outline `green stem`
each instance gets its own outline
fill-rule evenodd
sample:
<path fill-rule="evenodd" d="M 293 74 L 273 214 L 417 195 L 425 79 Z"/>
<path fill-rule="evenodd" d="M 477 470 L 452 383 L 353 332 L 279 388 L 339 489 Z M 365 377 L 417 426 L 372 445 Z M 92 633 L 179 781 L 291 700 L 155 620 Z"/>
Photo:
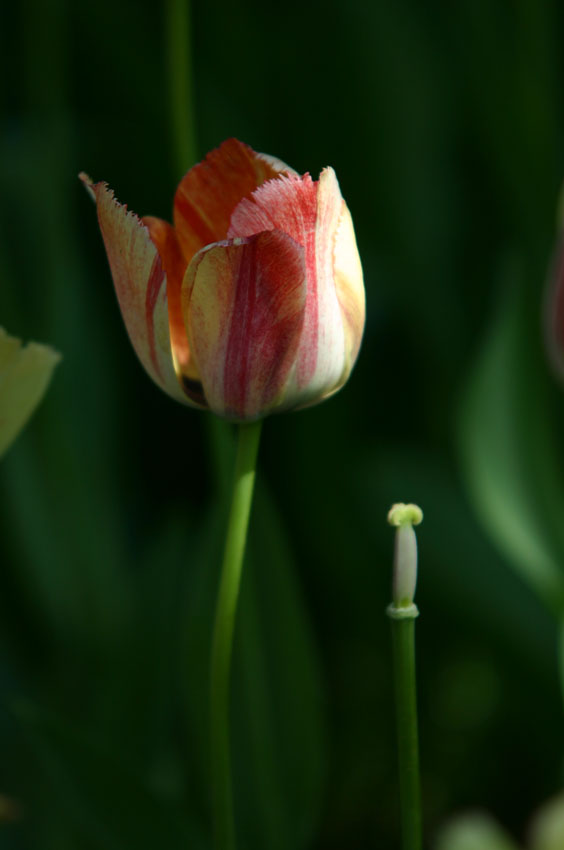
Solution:
<path fill-rule="evenodd" d="M 415 654 L 415 615 L 398 618 L 391 613 L 394 669 L 399 770 L 402 835 L 402 850 L 420 850 L 422 845 L 421 832 L 420 788 L 416 691 Z"/>
<path fill-rule="evenodd" d="M 229 731 L 230 673 L 234 625 L 255 476 L 255 470 L 261 427 L 261 421 L 247 425 L 240 425 L 231 509 L 229 520 L 216 610 L 211 659 L 211 759 L 215 850 L 235 850 L 235 834 L 231 780 L 230 738 Z"/>
<path fill-rule="evenodd" d="M 179 178 L 197 161 L 197 154 L 192 83 L 192 66 L 190 52 L 191 41 L 189 0 L 168 0 L 167 9 L 167 33 L 170 109 L 175 166 Z"/>

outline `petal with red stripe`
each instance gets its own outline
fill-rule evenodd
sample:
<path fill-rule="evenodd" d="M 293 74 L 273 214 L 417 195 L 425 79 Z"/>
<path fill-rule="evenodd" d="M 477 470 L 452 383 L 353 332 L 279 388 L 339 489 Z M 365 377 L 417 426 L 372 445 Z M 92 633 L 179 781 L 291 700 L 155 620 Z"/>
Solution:
<path fill-rule="evenodd" d="M 343 317 L 336 291 L 333 262 L 335 240 L 344 204 L 333 168 L 326 168 L 315 183 L 308 174 L 302 176 L 281 176 L 262 185 L 248 198 L 242 200 L 232 215 L 229 236 L 247 236 L 267 228 L 276 228 L 289 235 L 304 247 L 307 275 L 307 292 L 303 330 L 296 366 L 291 378 L 290 394 L 301 398 L 300 406 L 315 403 L 335 391 L 342 383 L 346 365 Z"/>
<path fill-rule="evenodd" d="M 210 408 L 219 415 L 238 421 L 252 420 L 271 412 L 292 406 L 296 400 L 287 396 L 286 389 L 296 359 L 304 317 L 306 294 L 306 276 L 303 248 L 290 237 L 277 231 L 259 233 L 248 239 L 237 239 L 213 245 L 199 252 L 190 264 L 183 283 L 183 308 L 190 344 Z"/>
<path fill-rule="evenodd" d="M 209 244 L 226 239 L 231 215 L 240 200 L 251 193 L 264 182 L 282 173 L 291 173 L 292 169 L 273 157 L 257 153 L 248 146 L 232 138 L 222 143 L 218 148 L 210 152 L 202 162 L 192 168 L 181 181 L 176 191 L 174 203 L 174 224 L 185 259 L 188 263 L 197 251 Z"/>
<path fill-rule="evenodd" d="M 143 366 L 154 381 L 173 398 L 190 404 L 182 390 L 175 373 L 171 348 L 166 290 L 166 273 L 157 249 L 150 237 L 147 227 L 142 224 L 138 217 L 115 199 L 114 194 L 104 182 L 93 183 L 84 175 L 80 177 L 96 201 L 98 218 L 121 311 L 132 344 Z"/>
<path fill-rule="evenodd" d="M 182 282 L 187 266 L 179 244 L 175 230 L 168 222 L 152 216 L 145 216 L 142 220 L 143 224 L 148 228 L 150 236 L 158 251 L 167 277 L 167 294 L 172 353 L 177 372 L 192 378 L 198 378 L 190 353 L 181 307 L 181 290 Z"/>

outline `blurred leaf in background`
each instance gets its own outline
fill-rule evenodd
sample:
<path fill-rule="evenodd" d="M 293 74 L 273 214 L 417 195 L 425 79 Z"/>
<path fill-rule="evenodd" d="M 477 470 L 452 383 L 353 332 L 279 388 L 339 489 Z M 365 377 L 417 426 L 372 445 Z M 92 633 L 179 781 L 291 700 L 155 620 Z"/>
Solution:
<path fill-rule="evenodd" d="M 435 850 L 519 850 L 517 846 L 490 815 L 480 812 L 459 815 L 448 822 L 439 830 L 434 846 Z M 535 814 L 528 830 L 528 835 L 525 845 L 530 850 L 560 850 L 564 842 L 564 795 L 560 793 L 541 805 Z"/>
<path fill-rule="evenodd" d="M 517 844 L 513 843 L 492 818 L 485 814 L 478 813 L 462 816 L 448 824 L 443 830 L 435 845 L 436 850 L 518 850 Z"/>
<path fill-rule="evenodd" d="M 557 850 L 564 842 L 564 794 L 560 792 L 542 805 L 535 814 L 529 832 L 529 844 L 532 850 Z"/>
<path fill-rule="evenodd" d="M 502 550 L 551 610 L 558 614 L 564 603 L 564 461 L 556 436 L 556 424 L 552 418 L 548 393 L 549 377 L 540 342 L 539 327 L 531 327 L 530 316 L 533 307 L 538 319 L 538 305 L 526 299 L 522 279 L 513 268 L 508 275 L 498 311 L 466 395 L 460 418 L 460 437 L 463 468 L 476 509 L 484 525 L 500 545 Z"/>

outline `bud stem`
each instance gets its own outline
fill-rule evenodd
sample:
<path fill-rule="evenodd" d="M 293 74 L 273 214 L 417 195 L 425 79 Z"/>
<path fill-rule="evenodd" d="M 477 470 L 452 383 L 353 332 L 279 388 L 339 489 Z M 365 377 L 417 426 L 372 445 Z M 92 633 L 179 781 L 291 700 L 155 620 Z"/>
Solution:
<path fill-rule="evenodd" d="M 419 524 L 424 517 L 418 505 L 398 503 L 392 506 L 388 515 L 388 522 L 396 528 L 393 583 L 393 601 L 386 611 L 391 621 L 392 632 L 399 773 L 402 838 L 402 850 L 421 850 L 422 840 L 417 711 L 415 657 L 415 621 L 419 613 L 413 600 L 417 578 L 417 544 L 413 525 Z"/>
<path fill-rule="evenodd" d="M 238 426 L 238 445 L 231 506 L 216 611 L 212 647 L 210 684 L 212 797 L 213 801 L 214 843 L 216 850 L 235 850 L 235 832 L 232 794 L 229 722 L 230 670 L 234 627 L 246 539 L 254 485 L 256 461 L 262 422 Z"/>
<path fill-rule="evenodd" d="M 175 170 L 179 178 L 196 163 L 197 159 L 195 134 L 194 103 L 192 84 L 191 35 L 190 4 L 189 0 L 168 0 L 166 21 L 167 31 L 167 50 L 169 81 L 170 114 Z"/>
<path fill-rule="evenodd" d="M 402 850 L 421 850 L 421 822 L 419 765 L 415 662 L 415 627 L 416 607 L 414 615 L 397 618 L 390 613 L 392 630 L 398 752 L 402 833 Z"/>

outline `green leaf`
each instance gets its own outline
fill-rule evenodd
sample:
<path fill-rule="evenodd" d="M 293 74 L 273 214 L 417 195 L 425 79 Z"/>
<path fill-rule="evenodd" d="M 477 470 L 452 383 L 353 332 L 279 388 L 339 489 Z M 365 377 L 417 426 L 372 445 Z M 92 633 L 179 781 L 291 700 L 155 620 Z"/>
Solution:
<path fill-rule="evenodd" d="M 547 395 L 547 369 L 540 343 L 539 315 L 527 304 L 519 278 L 513 273 L 500 310 L 493 322 L 465 391 L 458 424 L 458 441 L 463 474 L 470 497 L 480 520 L 506 558 L 552 610 L 562 607 L 564 597 L 564 539 L 562 519 L 564 515 L 564 467 L 556 449 Z"/>
<path fill-rule="evenodd" d="M 250 850 L 298 850 L 311 845 L 318 818 L 325 777 L 325 729 L 321 677 L 313 637 L 283 528 L 264 485 L 257 483 L 236 623 L 232 678 L 232 715 L 231 730 L 235 808 L 238 834 L 243 845 Z M 185 651 L 181 671 L 185 683 L 189 770 L 194 788 L 209 789 L 209 727 L 208 704 L 211 634 L 226 517 L 223 508 L 218 508 L 200 528 L 200 541 L 189 555 L 188 568 Z M 207 789 L 204 804 L 209 805 Z"/>
<path fill-rule="evenodd" d="M 235 800 L 239 802 L 241 827 L 244 835 L 254 837 L 251 846 L 267 850 L 309 847 L 315 835 L 325 777 L 326 762 L 322 680 L 313 635 L 282 523 L 267 489 L 258 484 L 246 574 L 243 580 L 234 673 L 240 678 L 234 692 L 234 716 L 236 724 L 237 785 Z"/>

